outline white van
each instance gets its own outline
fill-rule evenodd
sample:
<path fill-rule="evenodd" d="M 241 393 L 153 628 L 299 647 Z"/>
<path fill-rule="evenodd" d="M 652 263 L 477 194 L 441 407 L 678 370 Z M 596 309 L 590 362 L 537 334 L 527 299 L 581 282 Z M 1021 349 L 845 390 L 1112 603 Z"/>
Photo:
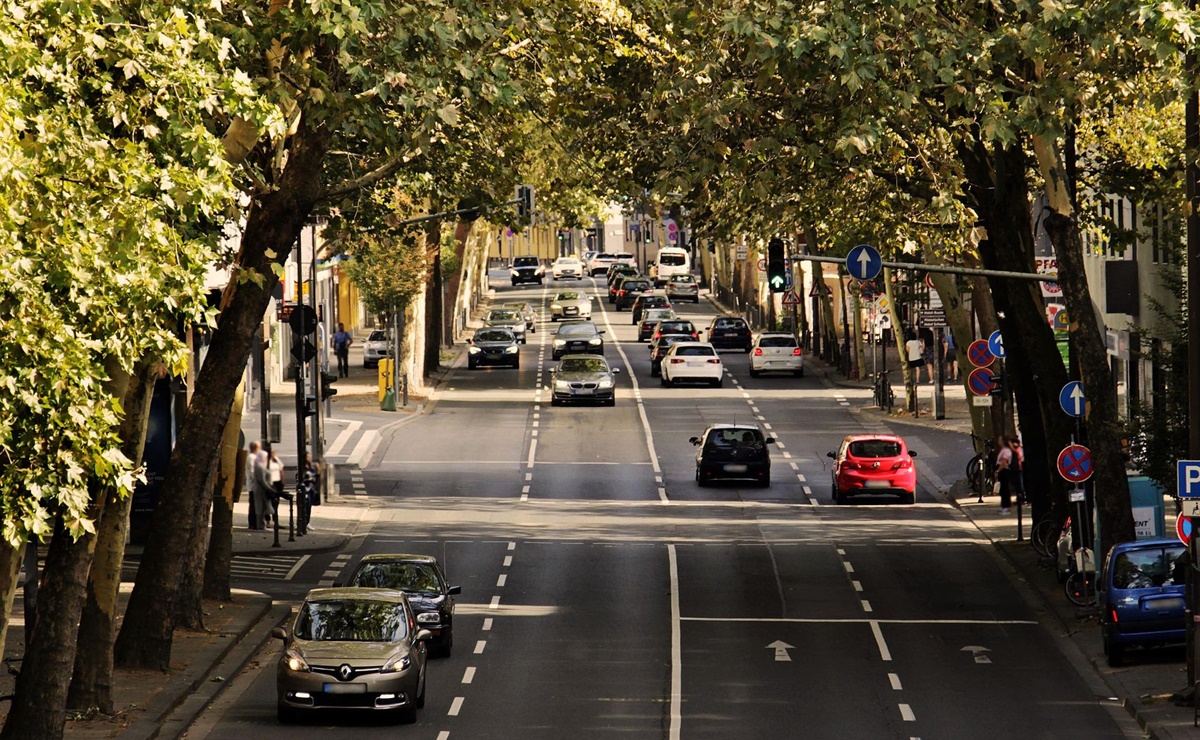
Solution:
<path fill-rule="evenodd" d="M 662 247 L 658 251 L 655 263 L 651 271 L 657 286 L 665 285 L 673 276 L 691 274 L 690 253 L 685 249 L 677 247 Z"/>

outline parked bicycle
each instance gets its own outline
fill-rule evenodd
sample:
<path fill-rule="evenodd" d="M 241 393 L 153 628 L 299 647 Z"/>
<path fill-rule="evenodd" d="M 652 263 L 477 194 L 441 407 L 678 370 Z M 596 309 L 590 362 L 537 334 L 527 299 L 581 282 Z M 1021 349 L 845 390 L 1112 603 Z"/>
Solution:
<path fill-rule="evenodd" d="M 1092 549 L 1082 546 L 1071 550 L 1071 572 L 1064 584 L 1064 589 L 1067 596 L 1073 603 L 1079 606 L 1085 606 L 1094 605 L 1096 601 L 1096 571 Z"/>
<path fill-rule="evenodd" d="M 965 475 L 970 484 L 971 490 L 978 494 L 978 503 L 982 503 L 984 495 L 991 492 L 995 478 L 995 468 L 994 443 L 991 439 L 982 439 L 983 451 L 970 459 L 967 464 L 965 471 Z M 973 441 L 979 442 L 981 438 L 971 434 Z"/>
<path fill-rule="evenodd" d="M 1030 537 L 1030 542 L 1039 556 L 1049 559 L 1055 559 L 1057 555 L 1058 542 L 1069 531 L 1072 519 L 1068 516 L 1063 523 L 1059 524 L 1051 514 L 1047 514 L 1033 527 Z"/>
<path fill-rule="evenodd" d="M 877 408 L 884 409 L 891 409 L 895 402 L 895 396 L 887 373 L 880 373 L 874 374 L 874 403 Z"/>

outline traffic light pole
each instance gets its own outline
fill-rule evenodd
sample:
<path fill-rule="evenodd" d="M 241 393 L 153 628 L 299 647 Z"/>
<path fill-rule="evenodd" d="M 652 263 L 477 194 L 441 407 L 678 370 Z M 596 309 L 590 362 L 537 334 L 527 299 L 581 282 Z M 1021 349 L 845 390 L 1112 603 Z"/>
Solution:
<path fill-rule="evenodd" d="M 303 249 L 301 239 L 296 240 L 297 291 L 296 308 L 300 315 L 300 334 L 298 338 L 293 334 L 293 346 L 300 346 L 301 350 L 297 357 L 295 385 L 297 420 L 297 457 L 296 490 L 298 495 L 301 489 L 300 485 L 301 473 L 305 465 L 307 445 L 305 380 L 304 375 L 306 363 L 303 357 L 303 344 L 310 330 L 307 324 L 304 308 L 303 285 L 304 281 L 303 262 Z M 275 505 L 274 526 L 274 539 L 272 547 L 281 547 L 279 539 L 279 501 Z M 294 534 L 290 534 L 289 541 L 294 541 Z"/>

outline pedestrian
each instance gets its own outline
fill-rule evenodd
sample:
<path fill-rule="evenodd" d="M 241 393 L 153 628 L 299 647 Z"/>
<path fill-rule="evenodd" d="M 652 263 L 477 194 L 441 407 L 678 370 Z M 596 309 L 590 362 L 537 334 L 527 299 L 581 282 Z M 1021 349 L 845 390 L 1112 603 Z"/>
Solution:
<path fill-rule="evenodd" d="M 905 351 L 907 360 L 907 364 L 911 371 L 913 383 L 915 385 L 920 382 L 920 368 L 925 365 L 924 352 L 924 345 L 914 332 L 910 330 L 907 334 L 907 340 L 905 346 Z"/>
<path fill-rule="evenodd" d="M 932 331 L 928 329 L 923 329 L 920 335 L 920 340 L 922 344 L 922 354 L 928 382 L 933 384 L 934 380 L 935 357 L 934 354 L 934 339 Z"/>
<path fill-rule="evenodd" d="M 270 455 L 265 448 L 260 446 L 252 462 L 252 474 L 253 486 L 251 490 L 254 515 L 252 519 L 252 528 L 258 530 L 265 529 L 272 516 L 274 510 L 271 501 L 273 497 L 269 466 Z"/>
<path fill-rule="evenodd" d="M 269 452 L 269 458 L 268 467 L 270 476 L 271 488 L 274 500 L 272 505 L 277 507 L 279 499 L 283 497 L 284 493 L 284 468 L 283 464 L 277 456 L 272 447 Z"/>
<path fill-rule="evenodd" d="M 248 524 L 249 529 L 260 529 L 257 522 L 256 513 L 255 488 L 256 488 L 255 465 L 258 459 L 260 450 L 260 443 L 256 440 L 249 444 L 245 465 L 245 475 L 244 479 L 249 507 Z"/>
<path fill-rule="evenodd" d="M 1023 449 L 1019 438 L 1014 436 L 1009 439 L 1009 446 L 1013 454 L 1013 458 L 1009 467 L 1010 471 L 1010 486 L 1012 493 L 1016 496 L 1018 503 L 1023 503 L 1027 500 L 1023 479 L 1023 466 L 1024 458 Z"/>
<path fill-rule="evenodd" d="M 349 359 L 349 349 L 352 342 L 352 335 L 344 329 L 344 323 L 338 323 L 338 329 L 333 336 L 333 343 L 338 366 L 338 377 L 343 378 L 348 377 Z"/>
<path fill-rule="evenodd" d="M 1006 435 L 1000 435 L 997 442 L 996 475 L 999 488 L 1000 504 L 1000 513 L 1005 514 L 1010 511 L 1011 499 L 1012 466 L 1014 459 L 1014 451 L 1009 445 Z"/>
<path fill-rule="evenodd" d="M 946 374 L 949 379 L 957 381 L 959 379 L 958 362 L 954 337 L 952 332 L 948 328 L 944 330 L 943 339 L 943 346 Z"/>

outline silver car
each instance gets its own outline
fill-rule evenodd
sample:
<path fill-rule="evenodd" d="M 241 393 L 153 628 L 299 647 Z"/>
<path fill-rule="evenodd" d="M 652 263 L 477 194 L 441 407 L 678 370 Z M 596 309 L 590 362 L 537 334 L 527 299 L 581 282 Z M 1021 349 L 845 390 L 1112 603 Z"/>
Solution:
<path fill-rule="evenodd" d="M 537 318 L 537 314 L 532 304 L 526 301 L 519 301 L 505 304 L 504 308 L 517 311 L 521 313 L 525 321 L 526 329 L 529 333 L 536 333 L 535 324 Z"/>
<path fill-rule="evenodd" d="M 496 309 L 489 312 L 484 320 L 484 326 L 491 328 L 501 328 L 510 330 L 515 334 L 519 342 L 523 344 L 527 344 L 526 333 L 526 322 L 522 313 L 511 309 Z"/>
<path fill-rule="evenodd" d="M 665 286 L 665 293 L 671 300 L 698 302 L 699 286 L 694 276 L 688 274 L 686 275 L 678 275 L 672 276 Z"/>
<path fill-rule="evenodd" d="M 363 712 L 395 714 L 400 721 L 415 722 L 417 709 L 424 706 L 425 698 L 428 630 L 420 629 L 405 595 L 398 590 L 367 588 L 327 588 L 310 590 L 300 608 L 290 635 L 284 628 L 275 628 L 271 635 L 284 641 L 284 652 L 277 666 L 277 707 L 279 722 L 297 721 L 308 712 L 325 709 L 342 709 Z"/>
<path fill-rule="evenodd" d="M 569 402 L 598 403 L 609 406 L 615 406 L 615 376 L 621 370 L 611 368 L 603 357 L 592 355 L 568 355 L 563 357 L 551 374 L 551 405 L 556 406 Z"/>
<path fill-rule="evenodd" d="M 590 295 L 577 291 L 559 291 L 551 302 L 551 317 L 552 323 L 561 319 L 575 319 L 580 318 L 591 319 L 591 307 L 592 299 Z"/>
<path fill-rule="evenodd" d="M 377 367 L 380 360 L 385 358 L 390 357 L 390 352 L 386 332 L 379 330 L 374 330 L 368 336 L 363 345 L 363 368 Z"/>

